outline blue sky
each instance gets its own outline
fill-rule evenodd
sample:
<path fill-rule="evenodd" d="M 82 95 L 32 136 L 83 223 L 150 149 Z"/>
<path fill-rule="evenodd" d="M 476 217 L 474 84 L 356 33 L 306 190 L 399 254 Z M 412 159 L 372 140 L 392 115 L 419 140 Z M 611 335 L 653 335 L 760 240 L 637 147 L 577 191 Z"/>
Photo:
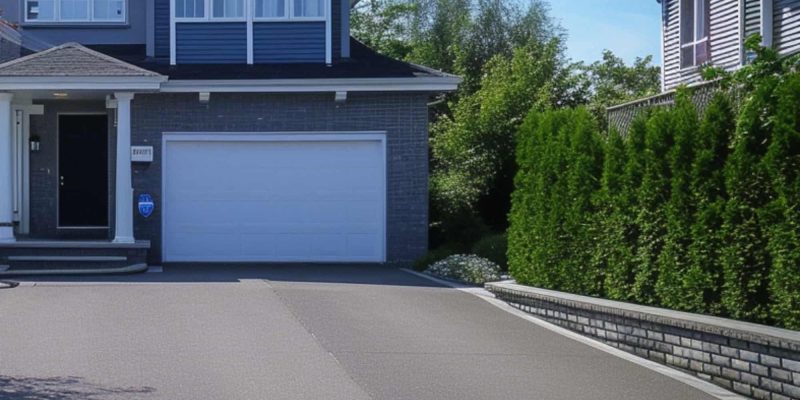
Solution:
<path fill-rule="evenodd" d="M 589 63 L 600 58 L 603 49 L 609 49 L 630 64 L 637 56 L 653 55 L 655 64 L 660 66 L 660 7 L 656 0 L 550 0 L 552 15 L 568 32 L 567 55 L 575 61 L 583 60 Z"/>

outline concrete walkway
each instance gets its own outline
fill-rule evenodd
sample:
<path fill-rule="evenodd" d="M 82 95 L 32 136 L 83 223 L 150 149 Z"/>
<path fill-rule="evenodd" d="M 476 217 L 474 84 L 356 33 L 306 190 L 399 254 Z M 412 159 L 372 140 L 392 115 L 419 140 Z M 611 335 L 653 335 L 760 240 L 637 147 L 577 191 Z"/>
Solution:
<path fill-rule="evenodd" d="M 470 294 L 443 287 L 400 270 L 378 266 L 174 266 L 162 272 L 119 277 L 46 279 L 36 278 L 15 289 L 0 290 L 0 399 L 499 399 L 648 399 L 653 400 L 708 399 L 712 397 L 670 378 L 562 336 L 503 311 Z"/>

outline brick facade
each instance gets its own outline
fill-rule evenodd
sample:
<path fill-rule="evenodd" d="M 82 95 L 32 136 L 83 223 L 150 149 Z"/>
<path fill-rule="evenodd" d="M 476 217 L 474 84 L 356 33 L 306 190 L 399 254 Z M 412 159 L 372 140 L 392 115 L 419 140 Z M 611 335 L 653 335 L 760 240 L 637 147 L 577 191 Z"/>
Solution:
<path fill-rule="evenodd" d="M 385 131 L 387 136 L 387 261 L 407 264 L 427 251 L 428 215 L 428 118 L 426 93 L 350 93 L 346 102 L 336 103 L 332 94 L 212 94 L 210 103 L 200 103 L 197 94 L 137 94 L 132 103 L 132 145 L 154 146 L 154 163 L 133 163 L 134 198 L 143 193 L 152 194 L 156 204 L 155 212 L 147 220 L 135 212 L 134 233 L 136 238 L 152 242 L 147 261 L 151 264 L 161 264 L 161 197 L 162 191 L 161 149 L 163 132 L 264 132 Z M 42 238 L 78 238 L 81 232 L 57 230 L 57 117 L 59 113 L 106 112 L 103 102 L 68 101 L 44 101 L 45 115 L 31 117 L 31 133 L 41 137 L 42 151 L 31 155 L 31 236 Z M 115 156 L 114 114 L 111 110 L 109 136 L 109 189 L 113 192 Z M 93 236 L 113 237 L 114 193 L 110 193 L 110 231 L 90 232 Z"/>
<path fill-rule="evenodd" d="M 387 131 L 387 261 L 392 262 L 409 262 L 422 255 L 427 249 L 428 215 L 428 132 L 427 93 L 349 93 L 347 102 L 337 103 L 331 94 L 212 94 L 210 103 L 200 103 L 195 94 L 138 94 L 133 101 L 132 118 L 132 145 L 154 145 L 154 163 L 133 165 L 133 184 L 136 198 L 140 193 L 150 193 L 154 198 L 157 206 L 153 215 L 146 220 L 136 212 L 134 224 L 135 238 L 151 241 L 149 263 L 161 263 L 161 179 L 162 132 L 293 132 L 348 131 Z"/>

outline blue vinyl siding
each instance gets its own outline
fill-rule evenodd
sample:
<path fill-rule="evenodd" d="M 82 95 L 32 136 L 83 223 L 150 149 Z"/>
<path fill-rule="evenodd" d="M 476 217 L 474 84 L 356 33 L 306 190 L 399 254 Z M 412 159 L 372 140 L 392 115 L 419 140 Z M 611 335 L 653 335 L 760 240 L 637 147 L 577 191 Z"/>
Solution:
<path fill-rule="evenodd" d="M 227 22 L 223 23 L 176 23 L 176 60 L 178 64 L 245 64 L 247 60 L 247 45 L 246 24 L 242 22 Z"/>
<path fill-rule="evenodd" d="M 170 52 L 170 0 L 155 0 L 154 15 L 154 34 L 155 58 L 170 58 Z"/>
<path fill-rule="evenodd" d="M 342 0 L 331 0 L 331 11 L 332 33 L 332 57 L 335 59 L 341 59 L 341 48 L 342 26 Z"/>
<path fill-rule="evenodd" d="M 325 62 L 325 22 L 255 22 L 254 27 L 254 63 L 312 63 Z"/>

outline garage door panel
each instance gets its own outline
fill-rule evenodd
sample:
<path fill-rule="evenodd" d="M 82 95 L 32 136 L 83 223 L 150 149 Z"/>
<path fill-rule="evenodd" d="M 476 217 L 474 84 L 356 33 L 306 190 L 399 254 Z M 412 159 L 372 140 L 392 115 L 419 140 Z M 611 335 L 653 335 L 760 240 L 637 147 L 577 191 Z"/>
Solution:
<path fill-rule="evenodd" d="M 166 261 L 383 261 L 385 190 L 385 172 L 382 143 L 378 140 L 362 141 L 319 141 L 291 142 L 270 140 L 241 142 L 207 141 L 166 141 L 164 246 Z"/>

